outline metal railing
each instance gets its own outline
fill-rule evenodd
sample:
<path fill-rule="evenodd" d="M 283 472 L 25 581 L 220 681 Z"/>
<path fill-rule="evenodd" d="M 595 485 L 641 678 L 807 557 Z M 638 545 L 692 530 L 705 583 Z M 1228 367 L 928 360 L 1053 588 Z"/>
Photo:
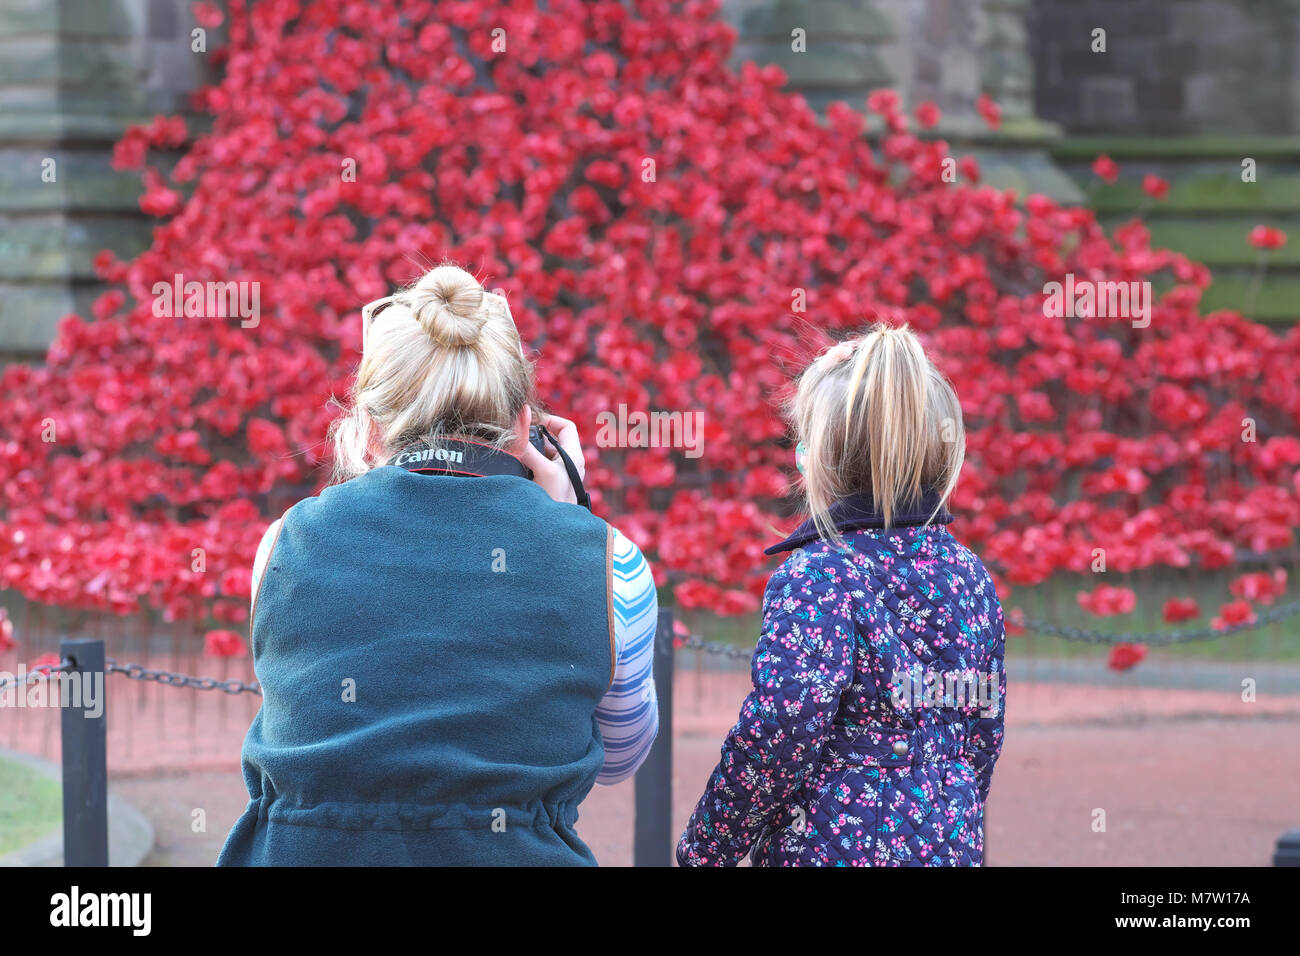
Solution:
<path fill-rule="evenodd" d="M 84 694 L 61 700 L 61 732 L 64 866 L 101 867 L 109 866 L 107 770 L 107 685 L 91 710 Z M 659 733 L 635 778 L 634 865 L 646 868 L 673 865 L 672 777 L 672 733 Z M 230 694 L 262 694 L 259 683 L 192 676 L 133 664 L 121 664 L 106 655 L 102 639 L 63 639 L 60 643 L 60 662 L 34 668 L 21 678 L 0 683 L 0 687 L 55 679 L 56 675 L 84 679 L 97 674 L 118 674 L 131 679 L 196 690 L 220 690 Z M 671 728 L 674 630 L 672 611 L 661 609 L 655 638 L 653 668 L 657 687 L 661 727 Z"/>
<path fill-rule="evenodd" d="M 673 680 L 677 647 L 727 659 L 749 659 L 754 649 L 704 639 L 686 632 L 678 643 L 673 611 L 661 608 L 654 643 L 653 672 L 658 698 L 660 732 L 635 777 L 634 865 L 640 867 L 672 867 L 675 838 L 672 813 L 673 723 Z M 61 709 L 64 857 L 66 866 L 108 866 L 107 771 L 107 686 L 91 714 L 84 699 L 76 707 L 65 701 Z M 68 675 L 118 674 L 130 679 L 196 690 L 219 690 L 229 694 L 262 694 L 259 683 L 194 676 L 132 664 L 122 664 L 106 656 L 103 639 L 61 639 L 59 663 L 38 666 L 19 678 L 0 682 L 0 688 Z M 1141 642 L 1167 644 L 1205 639 L 1247 630 L 1290 617 L 1300 611 L 1300 602 L 1292 602 L 1261 613 L 1255 621 L 1223 629 L 1200 628 L 1154 634 L 1107 634 L 1031 620 L 1016 622 L 1026 630 L 1091 643 Z"/>

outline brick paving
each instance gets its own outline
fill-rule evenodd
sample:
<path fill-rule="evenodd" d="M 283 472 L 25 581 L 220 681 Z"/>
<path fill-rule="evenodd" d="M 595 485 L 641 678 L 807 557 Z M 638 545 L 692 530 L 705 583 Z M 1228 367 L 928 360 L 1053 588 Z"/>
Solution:
<path fill-rule="evenodd" d="M 1266 695 L 1247 705 L 1236 692 L 1014 682 L 1009 687 L 1007 743 L 995 777 L 988 813 L 988 865 L 1268 865 L 1273 842 L 1284 829 L 1300 826 L 1300 695 Z M 109 768 L 114 791 L 143 811 L 155 826 L 157 846 L 147 862 L 156 865 L 210 865 L 246 799 L 237 761 L 242 737 L 258 705 L 257 697 L 163 687 L 114 677 L 108 686 Z M 744 671 L 690 670 L 679 671 L 675 684 L 674 817 L 682 825 L 710 772 L 748 684 Z M 631 781 L 611 788 L 596 787 L 583 806 L 578 830 L 604 865 L 632 864 L 633 787 Z M 0 725 L 0 745 L 58 760 L 58 714 L 49 710 L 15 710 Z M 215 676 L 251 678 L 247 662 L 234 661 Z M 1106 832 L 1093 832 L 1097 809 L 1106 811 Z M 203 809 L 204 828 L 196 832 L 195 813 Z"/>

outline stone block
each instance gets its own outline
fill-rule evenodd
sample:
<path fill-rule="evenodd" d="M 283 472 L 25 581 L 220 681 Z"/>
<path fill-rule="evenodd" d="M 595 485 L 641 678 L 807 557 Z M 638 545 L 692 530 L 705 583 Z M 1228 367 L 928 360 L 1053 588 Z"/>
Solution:
<path fill-rule="evenodd" d="M 990 13 L 983 18 L 983 27 L 977 35 L 976 42 L 985 46 L 1001 46 L 1022 49 L 1027 45 L 1028 39 L 1027 29 L 1024 19 L 1016 13 L 1005 12 L 1001 13 Z"/>
<path fill-rule="evenodd" d="M 137 81 L 143 73 L 138 50 L 134 43 L 121 41 L 63 40 L 56 37 L 0 37 L 0 84 L 70 86 L 123 87 Z"/>
<path fill-rule="evenodd" d="M 174 38 L 181 34 L 182 28 L 182 21 L 179 15 L 176 0 L 148 0 L 148 35 L 157 38 Z"/>
<path fill-rule="evenodd" d="M 52 0 L 6 0 L 0 7 L 0 37 L 11 38 L 34 35 L 53 34 L 57 33 L 59 28 L 59 13 L 57 3 Z"/>
<path fill-rule="evenodd" d="M 193 90 L 204 83 L 206 73 L 210 66 L 209 54 L 192 52 L 188 41 L 172 40 L 168 41 L 154 41 L 149 46 L 147 85 L 156 90 L 165 90 L 177 96 L 183 91 Z"/>
<path fill-rule="evenodd" d="M 112 170 L 109 154 L 100 150 L 29 146 L 0 149 L 0 213 L 15 213 L 76 210 L 139 214 L 139 199 L 142 189 L 139 172 Z M 42 180 L 43 160 L 54 159 L 54 183 Z"/>
<path fill-rule="evenodd" d="M 1183 81 L 1179 79 L 1151 80 L 1139 78 L 1134 84 L 1136 103 L 1139 110 L 1144 113 L 1180 113 L 1184 106 L 1184 94 Z"/>
<path fill-rule="evenodd" d="M 969 55 L 952 55 L 945 58 L 942 63 L 941 89 L 944 96 L 953 99 L 959 99 L 974 102 L 974 94 L 980 89 L 981 67 L 979 59 L 973 53 Z"/>
<path fill-rule="evenodd" d="M 53 338 L 60 320 L 67 314 L 88 314 L 71 288 L 47 283 L 13 282 L 0 281 L 0 351 L 10 354 L 43 355 Z"/>
<path fill-rule="evenodd" d="M 3 233 L 0 237 L 0 280 L 16 282 L 43 282 L 59 284 L 72 284 L 96 281 L 92 260 L 101 250 L 108 248 L 124 258 L 136 255 L 148 247 L 152 233 L 150 223 L 141 217 L 113 217 L 78 219 L 62 213 L 0 216 Z"/>
<path fill-rule="evenodd" d="M 916 54 L 914 61 L 914 71 L 913 75 L 916 82 L 922 86 L 939 86 L 942 74 L 942 59 L 937 55 L 927 52 Z"/>
<path fill-rule="evenodd" d="M 144 0 L 57 0 L 59 11 L 59 32 L 66 37 L 129 39 L 144 33 L 146 20 Z"/>
<path fill-rule="evenodd" d="M 1201 59 L 1200 49 L 1196 43 L 1189 41 L 1169 41 L 1160 45 L 1153 59 L 1155 69 L 1159 75 L 1185 77 L 1197 70 Z"/>
<path fill-rule="evenodd" d="M 101 38 L 127 39 L 141 34 L 145 27 L 145 0 L 4 0 L 0 5 L 0 37 L 13 38 L 40 35 L 56 35 Z M 163 0 L 175 4 L 185 0 Z"/>
<path fill-rule="evenodd" d="M 1081 110 L 1080 119 L 1090 128 L 1106 129 L 1116 123 L 1125 123 L 1133 119 L 1136 114 L 1136 99 L 1133 80 L 1122 77 L 1099 77 L 1087 77 L 1081 81 Z"/>
<path fill-rule="evenodd" d="M 17 217 L 5 216 L 0 218 L 0 281 L 39 281 L 63 283 L 74 279 L 65 246 L 65 219 L 61 213 Z"/>

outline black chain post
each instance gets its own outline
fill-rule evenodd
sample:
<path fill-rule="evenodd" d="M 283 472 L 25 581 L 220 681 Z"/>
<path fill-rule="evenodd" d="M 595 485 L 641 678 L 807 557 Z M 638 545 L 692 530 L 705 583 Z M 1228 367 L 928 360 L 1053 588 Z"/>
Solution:
<path fill-rule="evenodd" d="M 62 677 L 51 674 L 51 694 L 59 694 L 62 681 L 68 682 L 69 698 L 61 708 L 61 734 L 64 856 L 64 867 L 106 867 L 108 863 L 108 824 L 107 809 L 105 648 L 102 640 L 64 638 L 60 643 L 60 655 L 70 663 Z M 88 705 L 89 691 L 98 693 L 98 715 Z"/>
<path fill-rule="evenodd" d="M 1278 839 L 1273 858 L 1273 866 L 1278 867 L 1300 867 L 1300 829 L 1293 829 L 1286 832 Z"/>
<path fill-rule="evenodd" d="M 660 609 L 654 643 L 653 673 L 658 703 L 659 731 L 646 759 L 635 775 L 635 810 L 634 865 L 638 867 L 671 867 L 674 860 L 671 806 L 672 802 L 672 757 L 674 634 L 673 613 L 668 609 Z"/>

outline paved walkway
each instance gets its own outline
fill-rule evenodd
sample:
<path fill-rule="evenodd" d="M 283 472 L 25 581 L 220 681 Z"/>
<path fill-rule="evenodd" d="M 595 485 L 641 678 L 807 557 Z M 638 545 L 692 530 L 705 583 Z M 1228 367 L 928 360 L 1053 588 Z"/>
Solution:
<path fill-rule="evenodd" d="M 989 864 L 1160 865 L 1268 865 L 1273 842 L 1284 829 L 1300 826 L 1300 695 L 1263 695 L 1253 703 L 1243 703 L 1233 681 L 1223 690 L 1182 690 L 1013 682 L 1009 688 L 1008 741 L 997 770 L 988 813 Z M 246 800 L 237 762 L 241 741 L 259 701 L 255 696 L 189 691 L 115 678 L 109 681 L 109 765 L 114 791 L 141 809 L 156 828 L 156 849 L 148 862 L 161 865 L 209 865 Z M 674 813 L 680 827 L 697 799 L 748 684 L 744 672 L 684 670 L 676 678 Z M 630 782 L 611 788 L 596 788 L 583 806 L 579 830 L 604 865 L 631 865 L 633 789 Z M 18 710 L 7 713 L 0 729 L 1 745 L 58 760 L 58 713 Z M 1093 832 L 1096 810 L 1106 811 L 1106 832 Z M 240 676 L 247 662 L 231 662 L 224 676 Z M 202 810 L 206 830 L 194 832 L 195 810 Z"/>

